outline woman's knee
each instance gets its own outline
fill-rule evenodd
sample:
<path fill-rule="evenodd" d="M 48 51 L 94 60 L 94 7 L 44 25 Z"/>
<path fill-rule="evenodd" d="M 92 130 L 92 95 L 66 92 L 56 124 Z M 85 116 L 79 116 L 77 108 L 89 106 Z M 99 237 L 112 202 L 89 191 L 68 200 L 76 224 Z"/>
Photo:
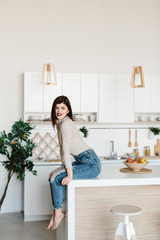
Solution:
<path fill-rule="evenodd" d="M 55 182 L 56 180 L 57 183 L 67 175 L 66 172 L 65 168 L 63 167 L 59 167 L 61 168 L 57 168 L 49 174 L 49 179 L 50 183 Z"/>
<path fill-rule="evenodd" d="M 53 182 L 56 176 L 56 174 L 54 172 L 54 171 L 50 173 L 49 176 L 49 181 L 52 182 Z"/>

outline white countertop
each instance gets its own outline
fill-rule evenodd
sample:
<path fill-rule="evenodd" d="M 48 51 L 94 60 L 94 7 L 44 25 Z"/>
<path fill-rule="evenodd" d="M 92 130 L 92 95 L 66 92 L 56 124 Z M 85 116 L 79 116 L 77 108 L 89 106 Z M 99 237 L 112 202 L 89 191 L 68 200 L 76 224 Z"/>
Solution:
<path fill-rule="evenodd" d="M 107 186 L 114 186 L 135 185 L 149 185 L 160 184 L 160 163 L 154 164 L 155 163 L 150 163 L 145 167 L 152 170 L 152 172 L 150 173 L 145 173 L 141 174 L 135 173 L 126 173 L 120 172 L 120 169 L 126 167 L 123 163 L 118 163 L 116 164 L 102 164 L 102 170 L 100 174 L 97 178 L 92 179 L 78 180 L 74 180 L 70 182 L 69 187 L 69 188 L 80 187 L 86 187 Z"/>
<path fill-rule="evenodd" d="M 31 159 L 33 162 L 35 166 L 40 165 L 46 166 L 49 165 L 61 165 L 61 162 L 55 162 L 57 161 L 52 162 L 41 160 L 34 158 L 36 159 Z M 125 159 L 117 160 L 110 159 L 106 160 L 102 159 L 104 158 L 99 157 L 101 161 L 101 164 L 119 164 L 124 163 L 122 162 L 126 160 Z M 160 165 L 160 159 L 155 159 L 157 160 L 149 160 L 148 159 L 149 163 L 158 165 L 159 163 Z"/>
<path fill-rule="evenodd" d="M 148 160 L 149 164 L 145 167 L 153 170 L 152 171 L 151 173 L 140 174 L 136 173 L 124 173 L 119 171 L 121 167 L 122 168 L 126 167 L 123 163 L 124 160 L 105 160 L 100 158 L 101 160 L 102 170 L 100 174 L 97 178 L 93 179 L 76 180 L 72 180 L 69 185 L 69 188 L 82 187 L 86 187 L 107 186 L 114 186 L 135 185 L 145 185 L 160 184 L 160 159 L 152 160 Z M 33 162 L 35 166 L 50 166 L 61 165 L 61 162 L 47 162 L 40 160 L 34 159 Z"/>

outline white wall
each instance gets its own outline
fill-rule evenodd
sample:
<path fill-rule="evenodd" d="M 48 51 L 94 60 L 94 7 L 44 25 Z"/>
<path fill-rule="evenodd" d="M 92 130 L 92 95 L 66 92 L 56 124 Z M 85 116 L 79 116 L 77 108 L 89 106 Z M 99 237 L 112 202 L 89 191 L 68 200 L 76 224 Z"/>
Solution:
<path fill-rule="evenodd" d="M 160 0 L 66 0 L 26 0 L 9 0 L 0 2 L 0 64 L 1 68 L 0 75 L 0 100 L 1 104 L 0 109 L 1 114 L 0 123 L 0 129 L 9 129 L 12 123 L 16 120 L 22 117 L 23 96 L 22 87 L 23 71 L 41 71 L 44 63 L 50 61 L 56 64 L 56 70 L 60 72 L 96 72 L 119 73 L 131 73 L 133 65 L 141 64 L 144 68 L 144 74 L 160 74 L 159 61 L 160 63 L 160 17 L 159 13 L 160 5 Z"/>
<path fill-rule="evenodd" d="M 24 71 L 41 71 L 43 63 L 52 62 L 56 64 L 56 70 L 60 72 L 84 72 L 127 73 L 131 73 L 133 65 L 141 64 L 144 68 L 144 74 L 160 74 L 159 61 L 160 63 L 160 17 L 159 13 L 160 5 L 160 0 L 66 0 L 4 0 L 0 1 L 0 102 L 0 111 L 1 115 L 0 122 L 0 130 L 9 130 L 14 121 L 22 117 L 23 107 L 23 98 L 22 83 Z M 12 210 L 15 210 L 13 204 Z"/>
<path fill-rule="evenodd" d="M 137 128 L 138 147 L 134 147 L 135 139 L 135 129 L 131 127 L 131 138 L 132 146 L 128 148 L 129 136 L 129 128 L 121 129 L 105 129 L 101 128 L 103 129 L 89 129 L 89 135 L 87 139 L 85 139 L 86 143 L 89 145 L 96 151 L 97 155 L 102 156 L 110 156 L 110 141 L 114 139 L 115 150 L 119 156 L 126 155 L 126 153 L 134 152 L 133 151 L 134 148 L 138 148 L 140 156 L 144 156 L 144 146 L 150 146 L 151 154 L 151 156 L 154 156 L 154 145 L 157 144 L 157 138 L 160 138 L 160 135 L 156 136 L 152 139 L 148 139 L 148 134 L 149 130 L 141 128 L 141 129 Z"/>

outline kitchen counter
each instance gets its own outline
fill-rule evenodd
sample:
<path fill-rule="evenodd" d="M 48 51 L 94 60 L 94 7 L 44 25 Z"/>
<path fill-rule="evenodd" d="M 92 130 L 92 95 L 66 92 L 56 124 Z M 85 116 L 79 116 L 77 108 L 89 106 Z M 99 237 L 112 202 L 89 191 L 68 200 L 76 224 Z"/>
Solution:
<path fill-rule="evenodd" d="M 33 162 L 35 166 L 45 166 L 49 165 L 47 166 L 54 165 L 60 165 L 61 163 L 61 161 L 48 161 L 40 160 L 36 158 L 30 160 L 34 161 Z M 122 164 L 125 159 L 116 160 L 112 159 L 104 159 L 104 157 L 99 156 L 101 163 L 102 164 Z M 154 164 L 159 165 L 160 163 L 160 157 L 156 157 L 156 159 L 153 158 L 155 157 L 150 157 L 146 159 L 150 162 L 149 163 L 153 165 Z"/>
<path fill-rule="evenodd" d="M 152 173 L 142 174 L 132 174 L 119 172 L 120 168 L 124 168 L 125 166 L 122 162 L 115 164 L 102 164 L 102 169 L 101 173 L 97 178 L 93 179 L 79 180 L 75 180 L 71 181 L 67 189 L 67 199 L 65 207 L 65 211 L 67 212 L 67 219 L 62 223 L 60 228 L 57 231 L 57 240 L 77 240 L 81 239 L 79 236 L 80 232 L 83 232 L 90 228 L 94 227 L 89 224 L 89 220 L 85 223 L 89 225 L 86 227 L 81 220 L 82 215 L 83 215 L 83 219 L 87 219 L 96 210 L 96 204 L 101 202 L 102 206 L 105 201 L 106 203 L 106 209 L 115 204 L 119 204 L 124 202 L 130 204 L 134 204 L 136 200 L 136 204 L 141 206 L 141 203 L 145 200 L 143 196 L 147 193 L 147 189 L 149 189 L 149 201 L 153 200 L 152 199 L 152 194 L 155 199 L 155 192 L 156 185 L 158 188 L 158 192 L 156 192 L 156 202 L 160 205 L 160 161 L 154 160 L 157 162 L 149 163 L 146 168 L 152 169 Z M 85 212 L 81 210 L 85 207 L 87 211 L 91 207 L 89 215 L 82 214 Z M 143 191 L 145 188 L 142 198 L 141 202 L 138 201 L 138 197 Z M 90 232 L 91 236 L 86 239 L 96 239 Z M 116 189 L 115 193 L 120 194 L 115 197 L 113 193 L 114 189 Z M 153 231 L 158 234 L 160 240 L 160 234 L 159 230 Z M 90 199 L 87 207 L 86 206 L 87 200 L 85 199 Z M 102 227 L 102 231 L 106 231 L 101 225 L 98 227 Z M 158 218 L 160 218 L 160 214 L 159 209 L 157 215 L 159 212 Z M 144 209 L 148 210 L 148 205 Z M 124 200 L 122 196 L 126 196 Z M 102 213 L 106 211 L 104 208 Z M 110 218 L 112 216 L 106 214 Z M 129 190 L 132 193 L 128 194 Z M 98 209 L 101 206 L 98 204 Z M 90 198 L 92 194 L 93 198 Z M 110 237 L 105 239 L 111 239 Z M 100 211 L 98 210 L 97 215 Z M 147 216 L 144 214 L 145 218 Z M 159 220 L 156 219 L 155 222 Z M 104 198 L 105 193 L 106 197 Z M 141 231 L 138 232 L 141 234 Z M 146 198 L 147 200 L 148 194 Z"/>
<path fill-rule="evenodd" d="M 154 164 L 150 163 L 145 167 L 152 170 L 152 172 L 147 174 L 133 174 L 135 173 L 127 174 L 119 171 L 121 167 L 122 168 L 126 167 L 123 163 L 117 164 L 119 163 L 116 164 L 102 165 L 102 170 L 99 176 L 95 179 L 75 180 L 72 181 L 69 186 L 70 188 L 79 187 L 101 186 L 114 185 L 118 186 L 119 185 L 130 185 L 134 184 L 139 185 L 144 184 L 142 185 L 149 184 L 160 184 L 160 163 L 158 164 Z M 127 178 L 127 183 L 126 181 Z"/>

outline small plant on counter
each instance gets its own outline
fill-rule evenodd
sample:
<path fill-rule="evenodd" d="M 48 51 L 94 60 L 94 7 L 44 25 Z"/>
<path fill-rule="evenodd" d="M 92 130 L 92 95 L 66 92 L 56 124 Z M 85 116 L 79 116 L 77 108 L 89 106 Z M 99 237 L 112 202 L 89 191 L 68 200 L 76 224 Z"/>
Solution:
<path fill-rule="evenodd" d="M 83 127 L 79 129 L 83 134 L 83 135 L 86 139 L 88 136 L 88 130 L 84 125 Z"/>
<path fill-rule="evenodd" d="M 150 127 L 149 130 L 155 134 L 153 135 L 159 135 L 160 131 L 160 129 L 158 128 Z"/>
<path fill-rule="evenodd" d="M 35 127 L 29 124 L 24 122 L 20 119 L 21 120 L 17 121 L 13 124 L 11 132 L 7 134 L 6 133 L 5 131 L 1 132 L 0 137 L 0 153 L 6 156 L 8 160 L 2 161 L 2 164 L 8 172 L 8 176 L 6 185 L 4 191 L 4 192 L 0 200 L 0 210 L 6 195 L 9 183 L 12 177 L 15 172 L 17 175 L 17 179 L 22 180 L 24 180 L 25 176 L 25 171 L 27 170 L 31 171 L 34 175 L 37 175 L 37 171 L 33 170 L 34 165 L 32 161 L 27 160 L 27 158 L 32 156 L 32 151 L 35 146 L 35 144 L 29 137 L 31 133 L 30 130 L 31 130 Z"/>

